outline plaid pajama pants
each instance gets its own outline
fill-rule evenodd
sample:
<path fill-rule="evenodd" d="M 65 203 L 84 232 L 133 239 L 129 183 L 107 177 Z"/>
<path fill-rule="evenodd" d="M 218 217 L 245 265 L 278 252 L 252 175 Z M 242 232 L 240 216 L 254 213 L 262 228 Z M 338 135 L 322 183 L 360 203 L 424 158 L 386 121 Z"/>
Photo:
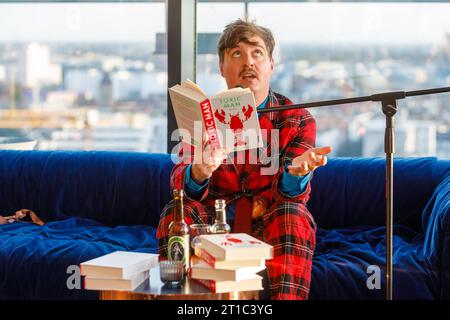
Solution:
<path fill-rule="evenodd" d="M 311 278 L 312 259 L 316 241 L 315 237 L 316 227 L 314 220 L 304 204 L 300 203 L 283 201 L 272 205 L 263 216 L 252 221 L 252 235 L 274 246 L 274 258 L 266 261 L 266 265 L 270 287 L 270 293 L 271 299 L 284 300 L 304 300 L 308 298 Z M 185 222 L 189 225 L 195 223 L 205 223 L 212 224 L 214 219 L 214 209 L 206 207 L 198 201 L 184 200 L 184 207 Z M 159 243 L 159 252 L 161 260 L 167 258 L 168 227 L 173 218 L 173 202 L 171 201 L 163 209 L 157 232 Z"/>

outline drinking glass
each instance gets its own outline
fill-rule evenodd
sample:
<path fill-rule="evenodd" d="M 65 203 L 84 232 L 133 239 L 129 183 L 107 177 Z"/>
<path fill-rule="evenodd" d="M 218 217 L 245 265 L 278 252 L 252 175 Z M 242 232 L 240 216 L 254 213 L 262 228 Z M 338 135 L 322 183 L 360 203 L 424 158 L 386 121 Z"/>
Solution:
<path fill-rule="evenodd" d="M 184 278 L 184 265 L 183 261 L 163 260 L 159 262 L 160 266 L 160 280 L 166 284 L 173 286 L 177 286 L 180 285 Z"/>
<path fill-rule="evenodd" d="M 191 248 L 194 250 L 196 246 L 200 244 L 201 243 L 199 238 L 197 237 L 200 235 L 205 234 L 209 234 L 210 232 L 210 225 L 208 224 L 191 224 L 190 226 L 191 244 Z"/>

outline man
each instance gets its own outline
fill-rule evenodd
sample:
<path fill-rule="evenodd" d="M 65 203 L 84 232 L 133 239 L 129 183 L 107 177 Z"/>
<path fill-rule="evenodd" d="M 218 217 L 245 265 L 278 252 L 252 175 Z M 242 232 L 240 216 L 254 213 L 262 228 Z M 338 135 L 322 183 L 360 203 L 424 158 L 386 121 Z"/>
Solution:
<path fill-rule="evenodd" d="M 332 151 L 330 147 L 314 148 L 316 132 L 315 120 L 306 109 L 259 114 L 260 128 L 267 130 L 276 129 L 279 135 L 279 147 L 267 146 L 266 156 L 279 158 L 280 168 L 274 175 L 262 174 L 263 163 L 250 161 L 250 152 L 238 152 L 230 165 L 222 162 L 228 156 L 226 150 L 208 151 L 208 138 L 203 141 L 206 155 L 202 155 L 206 160 L 189 164 L 179 163 L 174 167 L 171 177 L 171 187 L 186 190 L 185 217 L 186 223 L 212 223 L 214 216 L 214 199 L 225 199 L 227 204 L 227 215 L 234 232 L 247 232 L 274 246 L 274 259 L 267 260 L 266 264 L 270 285 L 270 294 L 272 299 L 307 299 L 309 292 L 313 252 L 315 247 L 315 222 L 306 207 L 310 191 L 310 179 L 315 168 L 326 164 L 326 154 Z M 274 68 L 273 51 L 275 44 L 271 31 L 248 21 L 237 20 L 226 27 L 219 41 L 218 48 L 221 75 L 225 78 L 228 88 L 241 87 L 250 88 L 254 94 L 258 109 L 293 104 L 289 99 L 270 90 L 269 84 Z M 167 255 L 167 243 L 168 227 L 173 218 L 173 204 L 169 203 L 163 210 L 157 232 L 160 256 L 164 259 Z"/>

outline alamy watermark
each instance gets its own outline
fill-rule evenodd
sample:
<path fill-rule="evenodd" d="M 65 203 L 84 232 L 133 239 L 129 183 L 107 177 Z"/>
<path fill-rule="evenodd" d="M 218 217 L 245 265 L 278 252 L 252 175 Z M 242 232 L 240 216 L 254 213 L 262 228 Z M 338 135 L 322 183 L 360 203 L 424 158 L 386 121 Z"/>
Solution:
<path fill-rule="evenodd" d="M 369 290 L 372 290 L 377 289 L 377 290 L 381 289 L 381 270 L 379 266 L 375 265 L 369 265 L 367 268 L 366 272 L 369 276 L 366 281 L 366 285 Z"/>
<path fill-rule="evenodd" d="M 77 265 L 71 265 L 67 267 L 66 272 L 69 275 L 66 281 L 66 285 L 69 290 L 77 289 L 81 289 L 81 271 L 79 266 Z"/>
<path fill-rule="evenodd" d="M 81 271 L 79 265 L 71 265 L 67 267 L 66 272 L 68 275 L 66 282 L 66 287 L 70 290 L 78 289 L 77 290 L 81 289 Z M 366 285 L 369 290 L 377 290 L 381 289 L 381 270 L 379 266 L 375 265 L 369 265 L 366 270 L 366 272 L 369 276 L 366 281 Z"/>

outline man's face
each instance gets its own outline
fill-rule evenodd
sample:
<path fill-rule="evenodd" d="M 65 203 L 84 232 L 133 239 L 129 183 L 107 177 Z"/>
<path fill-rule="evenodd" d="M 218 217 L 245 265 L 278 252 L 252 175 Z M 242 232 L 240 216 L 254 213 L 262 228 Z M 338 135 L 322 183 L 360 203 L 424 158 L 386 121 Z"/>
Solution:
<path fill-rule="evenodd" d="M 228 49 L 224 52 L 224 58 L 220 65 L 221 74 L 226 80 L 228 88 L 233 88 L 237 86 L 241 86 L 245 88 L 249 88 L 254 92 L 256 99 L 260 98 L 265 99 L 269 89 L 270 80 L 274 70 L 274 63 L 268 52 L 264 42 L 259 36 L 254 36 L 248 40 L 254 44 L 250 44 L 243 42 L 239 42 L 236 47 Z"/>

